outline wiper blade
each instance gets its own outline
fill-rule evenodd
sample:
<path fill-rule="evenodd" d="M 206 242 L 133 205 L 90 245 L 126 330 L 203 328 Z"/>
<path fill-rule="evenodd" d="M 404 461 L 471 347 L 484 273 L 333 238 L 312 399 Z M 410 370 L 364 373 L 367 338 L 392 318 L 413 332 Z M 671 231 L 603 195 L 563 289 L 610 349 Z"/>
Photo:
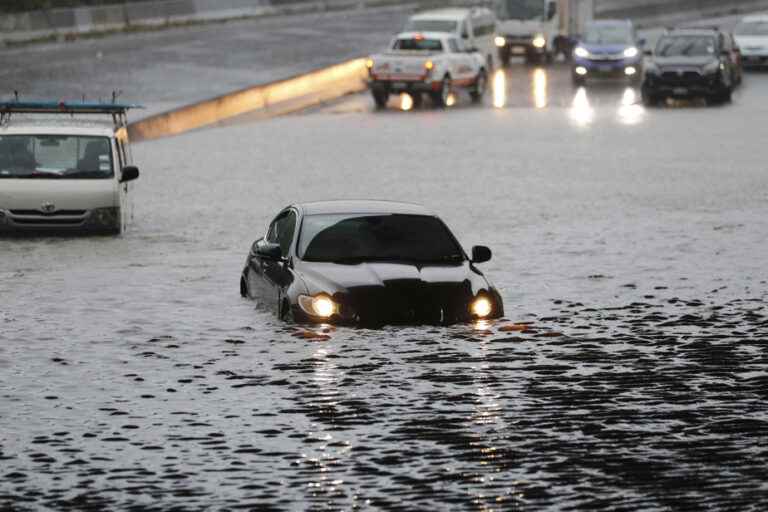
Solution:
<path fill-rule="evenodd" d="M 39 179 L 50 179 L 48 178 L 58 179 L 62 178 L 62 175 L 56 173 L 42 172 L 35 172 L 28 175 L 19 175 L 18 178 Z"/>

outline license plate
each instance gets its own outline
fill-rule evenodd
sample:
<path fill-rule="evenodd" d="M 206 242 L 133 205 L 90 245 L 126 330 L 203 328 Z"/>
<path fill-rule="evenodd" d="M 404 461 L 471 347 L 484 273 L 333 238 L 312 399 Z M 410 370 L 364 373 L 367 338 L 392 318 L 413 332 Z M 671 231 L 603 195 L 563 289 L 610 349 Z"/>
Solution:
<path fill-rule="evenodd" d="M 613 70 L 612 66 L 608 65 L 603 65 L 598 68 L 600 72 L 604 72 L 605 73 L 610 72 Z"/>
<path fill-rule="evenodd" d="M 513 54 L 517 55 L 521 55 L 526 53 L 526 49 L 523 47 L 512 47 L 511 52 Z"/>
<path fill-rule="evenodd" d="M 392 88 L 397 90 L 404 89 L 406 88 L 406 84 L 403 82 L 393 82 L 392 84 Z"/>
<path fill-rule="evenodd" d="M 673 90 L 673 94 L 678 95 L 686 95 L 688 94 L 688 90 L 689 89 L 680 87 L 678 88 L 674 88 Z"/>

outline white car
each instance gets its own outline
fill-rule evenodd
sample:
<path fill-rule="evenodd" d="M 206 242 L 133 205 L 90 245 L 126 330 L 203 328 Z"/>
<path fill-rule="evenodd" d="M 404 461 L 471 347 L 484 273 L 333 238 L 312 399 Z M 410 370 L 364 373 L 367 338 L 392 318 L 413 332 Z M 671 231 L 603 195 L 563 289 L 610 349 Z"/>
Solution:
<path fill-rule="evenodd" d="M 132 216 L 131 182 L 138 177 L 139 171 L 132 163 L 128 144 L 126 111 L 131 105 L 71 103 L 23 103 L 17 101 L 0 104 L 0 233 L 19 232 L 84 232 L 116 234 L 123 232 Z M 103 117 L 107 122 L 84 119 L 85 115 Z"/>
<path fill-rule="evenodd" d="M 473 49 L 465 49 L 460 39 L 447 33 L 427 32 L 423 33 L 405 32 L 395 37 L 386 53 L 371 56 L 367 62 L 370 77 L 369 84 L 376 105 L 380 108 L 386 106 L 390 94 L 408 93 L 417 105 L 421 102 L 422 94 L 428 94 L 436 106 L 441 107 L 448 105 L 453 91 L 459 88 L 467 90 L 474 102 L 481 102 L 488 85 L 488 71 L 485 57 Z"/>
<path fill-rule="evenodd" d="M 734 36 L 737 43 L 741 50 L 742 62 L 745 67 L 754 66 L 763 66 L 768 65 L 768 15 L 752 15 L 744 18 L 734 31 Z"/>

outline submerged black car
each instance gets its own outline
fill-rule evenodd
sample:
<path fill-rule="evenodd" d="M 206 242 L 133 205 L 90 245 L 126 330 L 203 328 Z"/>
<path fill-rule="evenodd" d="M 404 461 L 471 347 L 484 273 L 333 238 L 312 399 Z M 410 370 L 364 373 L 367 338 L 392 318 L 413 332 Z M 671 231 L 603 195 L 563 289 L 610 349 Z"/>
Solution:
<path fill-rule="evenodd" d="M 266 236 L 254 242 L 246 261 L 241 280 L 241 296 L 255 299 L 276 312 L 279 317 L 303 323 L 320 323 L 378 325 L 398 323 L 413 324 L 447 324 L 502 317 L 504 308 L 500 295 L 476 266 L 491 259 L 491 250 L 477 245 L 469 258 L 444 222 L 419 205 L 381 201 L 328 201 L 293 205 L 282 210 L 269 226 Z"/>
<path fill-rule="evenodd" d="M 702 97 L 711 102 L 720 103 L 730 101 L 734 87 L 732 54 L 723 34 L 715 30 L 705 29 L 686 29 L 673 31 L 661 37 L 650 61 L 646 63 L 645 76 L 642 86 L 642 95 L 645 105 L 655 105 L 668 98 L 685 98 Z"/>

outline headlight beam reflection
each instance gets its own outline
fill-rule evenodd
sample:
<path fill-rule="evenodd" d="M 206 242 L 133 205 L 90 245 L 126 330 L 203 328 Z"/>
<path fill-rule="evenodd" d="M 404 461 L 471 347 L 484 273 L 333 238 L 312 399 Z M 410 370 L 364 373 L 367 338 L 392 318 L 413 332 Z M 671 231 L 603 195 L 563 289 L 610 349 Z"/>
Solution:
<path fill-rule="evenodd" d="M 506 76 L 504 70 L 500 69 L 494 73 L 493 84 L 493 106 L 496 108 L 502 108 L 506 106 L 507 100 L 507 91 Z"/>

